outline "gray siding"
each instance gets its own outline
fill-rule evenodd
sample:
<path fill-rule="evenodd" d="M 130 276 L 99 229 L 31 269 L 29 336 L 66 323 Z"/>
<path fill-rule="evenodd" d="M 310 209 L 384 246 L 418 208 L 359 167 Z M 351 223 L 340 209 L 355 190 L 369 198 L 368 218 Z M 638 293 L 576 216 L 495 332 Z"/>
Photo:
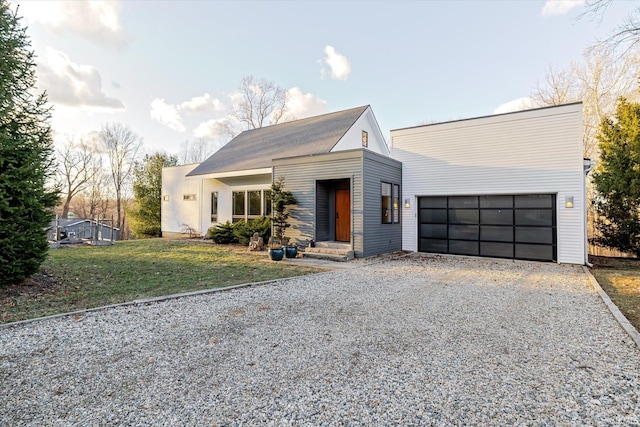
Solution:
<path fill-rule="evenodd" d="M 364 251 L 364 256 L 369 256 L 401 250 L 402 246 L 402 167 L 401 163 L 389 158 L 366 152 L 363 161 L 364 193 L 364 233 L 366 237 Z M 382 181 L 400 185 L 400 224 L 382 224 L 381 185 Z"/>
<path fill-rule="evenodd" d="M 352 237 L 351 241 L 356 257 L 364 257 L 363 228 L 363 211 L 362 200 L 363 196 L 362 181 L 362 163 L 363 149 L 325 154 L 283 159 L 277 159 L 273 161 L 274 179 L 285 176 L 285 187 L 295 195 L 298 201 L 297 206 L 293 209 L 290 222 L 291 226 L 287 231 L 286 235 L 295 241 L 305 242 L 312 239 L 318 241 L 321 237 L 315 235 L 316 223 L 316 182 L 320 180 L 341 179 L 351 179 L 352 223 Z"/>

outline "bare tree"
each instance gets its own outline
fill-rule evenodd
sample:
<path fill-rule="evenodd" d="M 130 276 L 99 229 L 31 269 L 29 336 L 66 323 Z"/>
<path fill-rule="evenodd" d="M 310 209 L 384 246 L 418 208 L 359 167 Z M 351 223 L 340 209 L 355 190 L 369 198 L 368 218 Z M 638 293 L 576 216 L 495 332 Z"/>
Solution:
<path fill-rule="evenodd" d="M 86 188 L 88 184 L 99 171 L 101 166 L 99 155 L 96 151 L 95 147 L 82 139 L 78 142 L 74 141 L 73 137 L 70 137 L 64 146 L 57 151 L 58 162 L 59 166 L 57 171 L 58 181 L 64 195 L 64 199 L 61 216 L 66 217 L 69 212 L 69 208 L 72 200 L 75 196 Z"/>
<path fill-rule="evenodd" d="M 636 47 L 640 42 L 640 7 L 636 7 L 634 11 L 614 30 L 612 34 L 605 39 L 600 41 L 598 45 L 607 47 L 608 49 L 615 50 L 622 49 L 623 54 Z M 586 11 L 579 16 L 582 18 L 588 16 L 596 17 L 601 19 L 606 10 L 613 2 L 613 0 L 590 0 L 585 3 Z"/>
<path fill-rule="evenodd" d="M 84 218 L 106 218 L 111 204 L 110 191 L 109 174 L 100 165 L 100 170 L 87 184 L 86 189 L 79 194 L 74 203 L 74 208 L 80 212 Z"/>
<path fill-rule="evenodd" d="M 181 149 L 179 155 L 179 160 L 180 164 L 200 163 L 208 158 L 217 148 L 212 142 L 203 138 L 200 138 L 193 141 L 185 140 L 181 145 Z"/>
<path fill-rule="evenodd" d="M 257 79 L 253 76 L 246 76 L 242 78 L 239 89 L 242 97 L 241 101 L 236 105 L 233 115 L 236 119 L 246 126 L 246 129 L 254 129 L 269 125 L 276 124 L 286 119 L 288 95 L 286 90 L 278 86 L 272 81 L 263 78 Z"/>
<path fill-rule="evenodd" d="M 136 158 L 142 146 L 142 138 L 124 124 L 115 122 L 103 126 L 99 134 L 99 139 L 103 149 L 108 159 L 112 181 L 114 188 L 116 203 L 117 227 L 124 230 L 123 200 L 126 200 L 131 192 L 127 187 L 131 182 L 131 176 Z"/>
<path fill-rule="evenodd" d="M 584 156 L 597 161 L 598 153 L 596 135 L 602 118 L 611 115 L 614 111 L 617 99 L 621 96 L 634 97 L 633 93 L 637 91 L 637 77 L 640 72 L 640 59 L 637 52 L 629 52 L 622 56 L 615 55 L 606 48 L 586 50 L 584 54 L 582 63 L 573 63 L 566 69 L 560 70 L 550 67 L 544 82 L 537 85 L 532 94 L 532 98 L 537 105 L 556 105 L 579 101 L 583 102 L 584 142 Z"/>

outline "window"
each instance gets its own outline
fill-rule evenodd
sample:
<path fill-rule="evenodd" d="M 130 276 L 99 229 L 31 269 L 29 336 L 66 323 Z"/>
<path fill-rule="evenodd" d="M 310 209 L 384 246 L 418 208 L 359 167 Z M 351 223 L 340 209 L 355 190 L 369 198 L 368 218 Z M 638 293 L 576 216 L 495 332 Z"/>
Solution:
<path fill-rule="evenodd" d="M 183 200 L 188 201 L 195 201 L 196 199 L 196 195 L 194 194 L 184 194 L 183 196 Z"/>
<path fill-rule="evenodd" d="M 218 218 L 217 213 L 218 215 L 218 193 L 216 192 L 212 192 L 211 195 L 211 222 L 217 222 Z"/>
<path fill-rule="evenodd" d="M 368 147 L 368 132 L 367 132 L 363 130 L 362 133 L 362 146 L 364 147 Z"/>
<path fill-rule="evenodd" d="M 248 217 L 251 218 L 259 217 L 261 213 L 261 190 L 257 190 L 255 191 L 248 191 L 248 196 L 247 198 L 249 206 L 248 207 Z"/>
<path fill-rule="evenodd" d="M 263 215 L 266 217 L 271 216 L 272 210 L 272 201 L 271 194 L 270 190 L 265 190 L 263 191 L 264 199 L 264 204 Z"/>
<path fill-rule="evenodd" d="M 232 222 L 237 222 L 245 219 L 245 191 L 233 191 L 232 194 Z"/>
<path fill-rule="evenodd" d="M 393 223 L 399 223 L 399 216 L 400 212 L 399 207 L 399 185 L 395 184 L 393 186 Z"/>
<path fill-rule="evenodd" d="M 381 187 L 381 191 L 382 199 L 381 197 L 382 205 L 382 224 L 388 224 L 392 223 L 392 216 L 393 212 L 392 205 L 392 199 L 391 194 L 392 190 L 392 186 L 390 183 L 382 182 Z"/>

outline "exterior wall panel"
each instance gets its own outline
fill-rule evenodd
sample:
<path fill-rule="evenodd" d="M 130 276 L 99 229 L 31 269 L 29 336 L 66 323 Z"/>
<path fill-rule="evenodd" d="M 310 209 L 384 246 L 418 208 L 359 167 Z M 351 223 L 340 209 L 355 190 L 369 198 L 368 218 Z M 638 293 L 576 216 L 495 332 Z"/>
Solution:
<path fill-rule="evenodd" d="M 400 202 L 402 198 L 402 165 L 395 160 L 365 152 L 363 165 L 364 187 L 364 233 L 366 237 L 365 242 L 364 256 L 371 256 L 384 253 L 402 250 L 402 211 L 400 211 L 400 222 L 396 224 L 382 224 L 381 185 L 382 181 L 400 185 Z"/>
<path fill-rule="evenodd" d="M 482 195 L 544 193 L 557 194 L 558 254 L 559 263 L 584 263 L 585 220 L 583 184 L 582 127 L 582 108 L 581 103 L 555 107 L 392 131 L 392 156 L 403 163 L 403 199 L 410 198 L 411 207 L 403 209 L 403 249 L 417 251 L 417 230 L 416 205 L 418 196 L 451 195 Z M 565 208 L 565 199 L 568 195 L 574 198 L 574 208 Z"/>

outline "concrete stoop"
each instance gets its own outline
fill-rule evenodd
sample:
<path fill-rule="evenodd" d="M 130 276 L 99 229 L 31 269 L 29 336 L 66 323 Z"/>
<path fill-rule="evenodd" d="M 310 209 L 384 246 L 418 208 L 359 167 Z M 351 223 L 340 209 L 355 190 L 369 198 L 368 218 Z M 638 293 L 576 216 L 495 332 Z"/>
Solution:
<path fill-rule="evenodd" d="M 317 242 L 314 247 L 309 247 L 305 248 L 305 252 L 303 253 L 303 257 L 336 261 L 346 261 L 354 259 L 354 252 L 349 243 L 333 242 Z"/>

